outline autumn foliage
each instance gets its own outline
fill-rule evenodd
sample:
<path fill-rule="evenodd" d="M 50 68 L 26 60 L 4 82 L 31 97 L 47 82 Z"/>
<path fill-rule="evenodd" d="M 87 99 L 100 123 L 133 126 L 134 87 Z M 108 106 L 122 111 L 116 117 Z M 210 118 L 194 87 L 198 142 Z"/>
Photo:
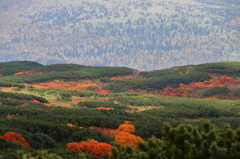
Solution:
<path fill-rule="evenodd" d="M 118 129 L 101 128 L 99 127 L 93 126 L 89 127 L 90 129 L 98 131 L 107 136 L 114 137 L 115 135 L 115 141 L 123 146 L 128 145 L 128 144 L 134 146 L 132 147 L 137 148 L 137 146 L 136 142 L 138 141 L 142 141 L 144 140 L 140 137 L 133 134 L 131 134 L 135 132 L 135 126 L 130 123 L 132 122 L 128 121 L 124 121 L 124 123 L 119 126 Z M 90 139 L 86 141 L 82 141 L 78 143 L 76 142 L 72 142 L 67 144 L 66 149 L 71 150 L 78 150 L 76 151 L 87 153 L 99 159 L 101 159 L 105 157 L 110 155 L 111 145 L 104 143 L 100 143 L 97 141 L 93 139 Z M 68 124 L 65 125 L 71 126 L 75 126 L 70 123 Z"/>
<path fill-rule="evenodd" d="M 84 80 L 86 81 L 75 81 L 65 82 L 62 80 L 53 80 L 55 81 L 47 82 L 42 82 L 34 85 L 30 85 L 38 88 L 58 88 L 62 89 L 79 90 L 85 90 L 89 87 L 91 86 L 93 87 L 97 87 L 97 85 L 88 81 Z M 26 84 L 25 84 L 25 85 L 29 86 Z"/>
<path fill-rule="evenodd" d="M 104 143 L 100 143 L 97 141 L 93 139 L 89 139 L 86 141 L 82 141 L 78 143 L 76 142 L 72 142 L 67 144 L 66 149 L 69 150 L 76 150 L 80 152 L 87 153 L 97 158 L 98 159 L 102 159 L 106 157 L 107 156 L 109 156 L 111 151 L 110 151 L 112 146 L 110 144 Z"/>
<path fill-rule="evenodd" d="M 15 117 L 16 118 L 20 117 L 21 116 L 17 113 L 18 114 L 12 114 L 8 113 L 6 117 L 9 118 Z"/>
<path fill-rule="evenodd" d="M 137 78 L 131 75 L 126 75 L 124 76 L 118 76 L 109 78 L 112 80 L 119 79 L 128 79 L 130 78 L 133 79 Z"/>
<path fill-rule="evenodd" d="M 16 143 L 20 144 L 25 147 L 28 147 L 29 145 L 25 138 L 24 138 L 19 134 L 12 132 L 8 132 L 6 133 L 2 136 L 0 136 L 0 138 L 2 138 L 6 140 L 9 140 Z"/>
<path fill-rule="evenodd" d="M 55 104 L 47 103 L 44 103 L 44 105 L 49 106 L 51 106 Z M 52 109 L 51 108 L 51 110 L 52 110 Z"/>
<path fill-rule="evenodd" d="M 109 110 L 113 110 L 115 108 L 103 107 L 100 107 L 96 108 L 92 108 L 95 109 L 100 109 Z"/>
<path fill-rule="evenodd" d="M 30 71 L 25 71 L 16 73 L 14 74 L 15 76 L 18 75 L 22 75 L 26 74 L 29 75 L 33 75 L 40 74 L 47 73 L 47 71 L 42 71 L 28 70 Z M 48 72 L 52 73 L 57 72 L 54 70 Z"/>
<path fill-rule="evenodd" d="M 191 93 L 199 89 L 209 88 L 218 86 L 222 87 L 237 86 L 240 82 L 240 80 L 234 79 L 232 77 L 224 76 L 216 76 L 212 75 L 210 80 L 209 80 L 202 82 L 193 82 L 187 85 L 183 84 L 179 84 L 179 87 L 175 88 L 168 86 L 162 90 L 158 90 L 153 92 L 153 94 L 163 95 L 167 96 L 180 97 L 187 97 L 200 98 L 201 96 L 197 94 Z"/>
<path fill-rule="evenodd" d="M 36 100 L 31 100 L 31 102 L 38 103 L 42 103 L 40 101 Z"/>
<path fill-rule="evenodd" d="M 97 87 L 99 88 L 95 89 L 96 92 L 103 93 L 112 93 L 108 90 L 103 89 L 103 87 Z"/>
<path fill-rule="evenodd" d="M 116 133 L 115 140 L 116 142 L 121 144 L 122 146 L 129 145 L 127 144 L 134 146 L 132 147 L 137 148 L 137 146 L 136 142 L 138 141 L 142 141 L 144 140 L 140 137 L 133 134 L 131 134 L 135 132 L 135 126 L 131 124 L 130 123 L 129 121 L 125 121 L 123 125 L 122 123 L 118 128 Z"/>
<path fill-rule="evenodd" d="M 97 131 L 105 135 L 110 137 L 114 137 L 117 131 L 117 130 L 109 128 L 103 128 L 95 126 L 90 126 L 89 129 Z"/>
<path fill-rule="evenodd" d="M 28 103 L 23 103 L 25 104 L 21 104 L 15 107 L 27 107 L 28 105 Z"/>
<path fill-rule="evenodd" d="M 71 127 L 76 127 L 76 125 L 71 124 L 73 123 L 68 123 L 66 124 L 62 124 L 60 125 L 65 125 Z"/>
<path fill-rule="evenodd" d="M 19 87 L 1 87 L 2 90 L 14 90 L 18 88 Z"/>

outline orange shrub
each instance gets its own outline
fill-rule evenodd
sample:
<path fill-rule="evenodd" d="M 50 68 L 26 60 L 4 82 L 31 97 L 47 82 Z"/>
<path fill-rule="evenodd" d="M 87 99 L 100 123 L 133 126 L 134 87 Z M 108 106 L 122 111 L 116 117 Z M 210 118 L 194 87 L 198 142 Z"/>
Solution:
<path fill-rule="evenodd" d="M 136 142 L 138 141 L 142 141 L 144 140 L 140 137 L 129 133 L 130 132 L 125 132 L 122 131 L 118 132 L 118 133 L 115 138 L 115 141 L 119 143 L 124 146 L 129 144 L 130 145 L 131 145 L 135 148 L 137 148 L 137 146 Z"/>
<path fill-rule="evenodd" d="M 130 144 L 128 145 L 132 145 L 135 148 L 137 148 L 137 146 L 136 142 L 138 141 L 142 141 L 144 140 L 140 137 L 132 134 L 131 133 L 135 132 L 135 126 L 131 124 L 130 123 L 129 125 L 130 121 L 124 121 L 124 124 L 121 124 L 118 128 L 116 132 L 115 141 L 119 143 L 124 146 Z"/>
<path fill-rule="evenodd" d="M 121 132 L 126 132 L 130 133 L 135 132 L 135 126 L 131 124 L 125 123 L 126 124 L 121 124 L 118 128 L 117 130 Z"/>
<path fill-rule="evenodd" d="M 60 124 L 62 125 L 66 125 L 70 127 L 76 127 L 76 125 L 71 124 L 73 123 L 69 123 L 67 124 Z"/>

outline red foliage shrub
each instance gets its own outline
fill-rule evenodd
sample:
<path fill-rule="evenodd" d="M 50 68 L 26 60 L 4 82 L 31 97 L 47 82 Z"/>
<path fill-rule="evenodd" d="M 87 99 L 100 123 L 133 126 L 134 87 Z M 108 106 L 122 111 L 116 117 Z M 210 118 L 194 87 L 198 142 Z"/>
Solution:
<path fill-rule="evenodd" d="M 76 142 L 72 142 L 67 144 L 66 149 L 69 150 L 76 150 L 80 152 L 87 153 L 94 156 L 94 157 L 98 159 L 102 159 L 110 155 L 111 151 L 111 145 L 106 143 L 100 143 L 97 141 L 93 139 L 90 139 L 86 141 L 82 141 L 78 143 Z"/>
<path fill-rule="evenodd" d="M 181 97 L 188 97 L 199 98 L 202 96 L 197 94 L 192 94 L 195 90 L 205 88 L 209 88 L 213 87 L 218 86 L 222 87 L 232 85 L 238 85 L 238 84 L 240 81 L 232 79 L 232 77 L 224 76 L 212 76 L 212 78 L 210 80 L 202 82 L 193 82 L 187 85 L 183 84 L 179 84 L 179 87 L 177 88 L 173 88 L 169 86 L 168 86 L 162 90 L 157 90 L 151 93 L 155 94 L 168 96 Z"/>
<path fill-rule="evenodd" d="M 36 100 L 31 100 L 31 102 L 38 103 L 42 103 L 40 101 Z"/>
<path fill-rule="evenodd" d="M 96 92 L 103 93 L 112 93 L 108 90 L 104 90 L 103 87 L 97 87 L 99 88 L 95 89 Z"/>
<path fill-rule="evenodd" d="M 26 140 L 25 138 L 24 138 L 19 134 L 12 132 L 8 132 L 6 133 L 2 136 L 1 137 L 1 138 L 12 141 L 13 142 L 20 144 L 23 146 L 28 147 L 29 145 Z"/>

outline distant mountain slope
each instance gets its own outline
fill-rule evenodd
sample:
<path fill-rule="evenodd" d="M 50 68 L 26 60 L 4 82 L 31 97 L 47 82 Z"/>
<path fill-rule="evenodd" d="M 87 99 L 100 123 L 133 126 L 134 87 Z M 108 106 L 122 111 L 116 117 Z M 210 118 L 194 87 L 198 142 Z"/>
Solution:
<path fill-rule="evenodd" d="M 236 0 L 227 0 L 229 1 L 221 0 L 214 0 L 215 2 L 219 2 L 231 4 L 236 5 L 240 5 L 240 1 Z M 201 0 L 204 1 L 206 2 L 206 0 Z"/>
<path fill-rule="evenodd" d="M 235 61 L 240 60 L 239 41 L 240 16 L 239 11 L 240 7 L 238 1 L 228 1 L 216 0 L 212 1 L 198 0 L 188 0 L 180 1 L 172 0 L 164 1 L 166 0 L 155 1 L 149 0 L 143 1 L 131 0 L 127 1 L 117 0 L 91 0 L 87 1 L 63 0 L 54 0 L 44 1 L 36 0 L 4 1 L 0 5 L 1 10 L 0 21 L 0 61 L 30 60 L 39 62 L 43 64 L 68 63 L 75 63 L 83 65 L 110 66 L 123 66 L 141 70 L 157 70 L 181 65 L 207 63 L 218 61 Z"/>

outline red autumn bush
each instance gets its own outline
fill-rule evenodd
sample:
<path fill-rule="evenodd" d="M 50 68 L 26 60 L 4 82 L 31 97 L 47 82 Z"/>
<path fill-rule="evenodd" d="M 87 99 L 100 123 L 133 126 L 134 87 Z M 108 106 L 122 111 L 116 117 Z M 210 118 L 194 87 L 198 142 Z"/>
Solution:
<path fill-rule="evenodd" d="M 78 143 L 76 142 L 72 142 L 67 144 L 66 149 L 69 150 L 76 150 L 80 152 L 87 153 L 93 156 L 98 159 L 102 159 L 110 155 L 111 151 L 111 145 L 106 143 L 100 143 L 97 141 L 93 139 L 90 139 L 86 141 L 82 141 Z"/>
<path fill-rule="evenodd" d="M 20 144 L 25 147 L 28 147 L 29 145 L 26 140 L 25 138 L 24 138 L 19 134 L 12 132 L 8 132 L 6 133 L 2 136 L 0 136 L 0 138 L 2 138 L 6 140 L 9 140 L 16 143 Z"/>

